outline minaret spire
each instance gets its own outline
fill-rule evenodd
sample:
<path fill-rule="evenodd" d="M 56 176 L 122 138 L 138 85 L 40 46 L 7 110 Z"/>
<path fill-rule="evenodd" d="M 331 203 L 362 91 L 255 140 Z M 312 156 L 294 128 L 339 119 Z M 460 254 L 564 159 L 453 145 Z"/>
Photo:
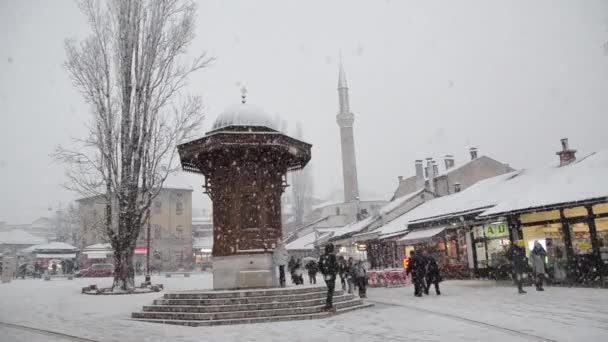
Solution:
<path fill-rule="evenodd" d="M 350 112 L 348 88 L 342 61 L 341 54 L 340 55 L 338 88 L 339 100 L 339 112 L 337 116 L 337 122 L 340 128 L 341 147 L 343 172 L 344 192 L 344 198 L 345 202 L 359 201 L 359 195 L 355 152 L 353 127 L 354 121 L 354 115 Z"/>

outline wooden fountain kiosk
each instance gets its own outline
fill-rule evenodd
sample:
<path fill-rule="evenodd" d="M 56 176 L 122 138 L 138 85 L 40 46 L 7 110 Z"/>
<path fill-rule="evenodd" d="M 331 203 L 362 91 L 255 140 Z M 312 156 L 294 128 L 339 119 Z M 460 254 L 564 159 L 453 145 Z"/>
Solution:
<path fill-rule="evenodd" d="M 311 158 L 311 145 L 281 133 L 269 116 L 260 109 L 245 102 L 244 93 L 242 103 L 230 107 L 220 114 L 210 131 L 204 137 L 177 146 L 184 171 L 202 174 L 206 177 L 203 187 L 213 203 L 213 289 L 229 289 L 258 288 L 278 286 L 277 269 L 273 263 L 272 254 L 278 240 L 282 239 L 281 196 L 287 186 L 286 172 L 303 168 Z"/>

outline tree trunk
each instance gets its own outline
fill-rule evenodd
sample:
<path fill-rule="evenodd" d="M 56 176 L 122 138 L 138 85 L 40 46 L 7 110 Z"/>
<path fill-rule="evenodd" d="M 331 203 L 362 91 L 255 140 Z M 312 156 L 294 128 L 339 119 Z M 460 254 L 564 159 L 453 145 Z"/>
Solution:
<path fill-rule="evenodd" d="M 133 248 L 128 248 L 124 250 L 114 250 L 115 268 L 113 286 L 113 291 L 125 291 L 131 288 L 135 288 L 134 275 L 133 258 L 134 252 Z"/>

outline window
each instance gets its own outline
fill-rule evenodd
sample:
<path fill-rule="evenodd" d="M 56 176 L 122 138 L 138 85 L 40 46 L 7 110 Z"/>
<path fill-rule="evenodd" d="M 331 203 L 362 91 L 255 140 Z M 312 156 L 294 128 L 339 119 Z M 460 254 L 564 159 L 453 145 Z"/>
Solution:
<path fill-rule="evenodd" d="M 182 215 L 183 213 L 183 194 L 181 193 L 176 193 L 176 215 Z"/>
<path fill-rule="evenodd" d="M 179 225 L 177 226 L 176 227 L 176 237 L 179 238 L 183 238 L 183 226 Z"/>
<path fill-rule="evenodd" d="M 155 201 L 153 207 L 153 212 L 156 214 L 160 214 L 162 211 L 162 202 L 160 201 Z"/>
<path fill-rule="evenodd" d="M 340 207 L 336 207 L 335 210 L 336 215 L 339 216 L 340 214 Z"/>
<path fill-rule="evenodd" d="M 154 226 L 153 224 L 154 230 L 154 238 L 156 239 L 160 239 L 162 238 L 161 234 L 161 230 L 162 230 L 160 225 L 156 224 Z"/>

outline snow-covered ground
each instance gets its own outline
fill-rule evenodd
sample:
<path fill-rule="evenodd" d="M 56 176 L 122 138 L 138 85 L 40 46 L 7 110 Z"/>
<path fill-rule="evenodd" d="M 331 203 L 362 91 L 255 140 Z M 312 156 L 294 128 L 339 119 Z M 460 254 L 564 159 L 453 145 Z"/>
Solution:
<path fill-rule="evenodd" d="M 608 341 L 608 290 L 592 289 L 550 288 L 541 293 L 529 289 L 528 295 L 518 295 L 513 287 L 494 286 L 494 282 L 472 281 L 451 281 L 442 283 L 442 296 L 431 295 L 424 298 L 414 298 L 412 288 L 369 289 L 369 300 L 376 303 L 376 307 L 340 315 L 324 320 L 299 321 L 216 327 L 186 327 L 129 321 L 130 314 L 161 295 L 157 293 L 125 296 L 89 296 L 80 294 L 80 288 L 93 283 L 109 286 L 111 278 L 45 281 L 41 280 L 15 280 L 8 284 L 0 284 L 0 341 L 60 341 L 79 340 L 59 335 L 47 335 L 18 326 L 23 326 L 75 336 L 96 341 L 328 341 L 457 341 Z M 167 291 L 175 291 L 210 288 L 212 283 L 211 274 L 201 274 L 186 278 L 167 278 L 156 276 L 153 281 L 164 283 Z"/>

